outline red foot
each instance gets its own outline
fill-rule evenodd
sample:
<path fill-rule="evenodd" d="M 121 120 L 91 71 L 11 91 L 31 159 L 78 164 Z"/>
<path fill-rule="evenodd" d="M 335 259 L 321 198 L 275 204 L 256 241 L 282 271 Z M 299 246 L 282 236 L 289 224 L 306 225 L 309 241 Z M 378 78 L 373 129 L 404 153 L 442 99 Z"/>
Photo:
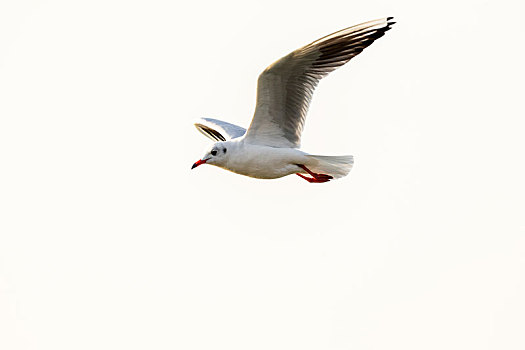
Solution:
<path fill-rule="evenodd" d="M 314 173 L 311 171 L 305 166 L 301 164 L 296 164 L 304 170 L 310 175 L 313 177 L 308 177 L 299 173 L 295 173 L 302 178 L 311 183 L 322 183 L 327 182 L 334 178 L 331 176 L 326 174 L 322 174 Z"/>

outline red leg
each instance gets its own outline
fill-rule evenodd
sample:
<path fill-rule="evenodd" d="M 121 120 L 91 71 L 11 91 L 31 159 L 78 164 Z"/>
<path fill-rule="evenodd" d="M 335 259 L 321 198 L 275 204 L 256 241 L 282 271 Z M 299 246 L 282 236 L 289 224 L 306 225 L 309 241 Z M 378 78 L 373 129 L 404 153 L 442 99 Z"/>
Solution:
<path fill-rule="evenodd" d="M 308 174 L 312 176 L 311 178 L 298 173 L 295 174 L 299 176 L 302 178 L 311 183 L 324 183 L 334 178 L 331 175 L 314 173 L 305 166 L 301 164 L 298 164 L 298 166 L 305 170 Z"/>
<path fill-rule="evenodd" d="M 297 173 L 295 174 L 307 181 L 311 183 L 314 182 L 315 182 L 315 178 L 311 178 L 303 175 L 299 173 Z"/>

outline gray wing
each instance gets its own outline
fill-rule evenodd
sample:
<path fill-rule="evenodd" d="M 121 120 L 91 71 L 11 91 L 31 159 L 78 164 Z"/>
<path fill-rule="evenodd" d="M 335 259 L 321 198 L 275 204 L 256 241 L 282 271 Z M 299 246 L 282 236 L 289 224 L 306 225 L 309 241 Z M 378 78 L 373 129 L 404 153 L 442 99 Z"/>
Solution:
<path fill-rule="evenodd" d="M 368 22 L 344 29 L 322 38 L 291 53 L 269 66 L 258 78 L 257 101 L 255 113 L 245 138 L 247 142 L 278 147 L 300 147 L 300 139 L 309 105 L 315 88 L 320 80 L 334 70 L 346 63 L 390 29 L 395 22 L 390 21 L 394 18 L 390 17 Z"/>
<path fill-rule="evenodd" d="M 244 135 L 247 130 L 237 125 L 215 119 L 209 118 L 201 118 L 194 124 L 199 131 L 204 135 L 215 141 L 224 141 L 235 138 L 240 137 Z"/>

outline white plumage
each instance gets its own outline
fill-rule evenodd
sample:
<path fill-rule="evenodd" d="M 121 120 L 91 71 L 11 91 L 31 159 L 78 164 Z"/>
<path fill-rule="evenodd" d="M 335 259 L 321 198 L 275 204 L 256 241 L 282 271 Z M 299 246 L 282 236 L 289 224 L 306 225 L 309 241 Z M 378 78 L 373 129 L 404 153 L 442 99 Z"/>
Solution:
<path fill-rule="evenodd" d="M 248 129 L 215 119 L 204 118 L 195 124 L 198 130 L 216 142 L 203 158 L 194 164 L 192 168 L 205 163 L 215 165 L 236 173 L 257 178 L 277 178 L 295 173 L 310 182 L 324 182 L 347 175 L 353 164 L 353 156 L 327 156 L 311 155 L 299 150 L 301 136 L 312 95 L 320 79 L 346 63 L 390 29 L 393 24 L 391 16 L 350 27 L 324 37 L 296 50 L 277 61 L 264 70 L 258 78 L 257 103 L 253 119 Z"/>

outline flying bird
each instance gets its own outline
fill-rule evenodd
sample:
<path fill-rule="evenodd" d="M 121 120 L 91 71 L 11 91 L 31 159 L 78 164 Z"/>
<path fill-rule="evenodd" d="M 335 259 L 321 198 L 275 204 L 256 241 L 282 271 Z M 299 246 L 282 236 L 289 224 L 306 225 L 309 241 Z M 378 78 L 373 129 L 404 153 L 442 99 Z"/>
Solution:
<path fill-rule="evenodd" d="M 201 118 L 195 125 L 200 132 L 215 142 L 202 158 L 193 164 L 192 169 L 203 164 L 211 164 L 236 173 L 256 178 L 272 179 L 295 174 L 311 183 L 322 183 L 346 176 L 353 166 L 353 156 L 326 156 L 309 154 L 299 150 L 301 136 L 310 102 L 315 88 L 321 79 L 353 58 L 389 30 L 394 23 L 391 16 L 353 26 L 328 35 L 294 51 L 275 62 L 265 69 L 258 78 L 257 96 L 255 113 L 248 129 L 226 122 L 210 118 Z"/>

